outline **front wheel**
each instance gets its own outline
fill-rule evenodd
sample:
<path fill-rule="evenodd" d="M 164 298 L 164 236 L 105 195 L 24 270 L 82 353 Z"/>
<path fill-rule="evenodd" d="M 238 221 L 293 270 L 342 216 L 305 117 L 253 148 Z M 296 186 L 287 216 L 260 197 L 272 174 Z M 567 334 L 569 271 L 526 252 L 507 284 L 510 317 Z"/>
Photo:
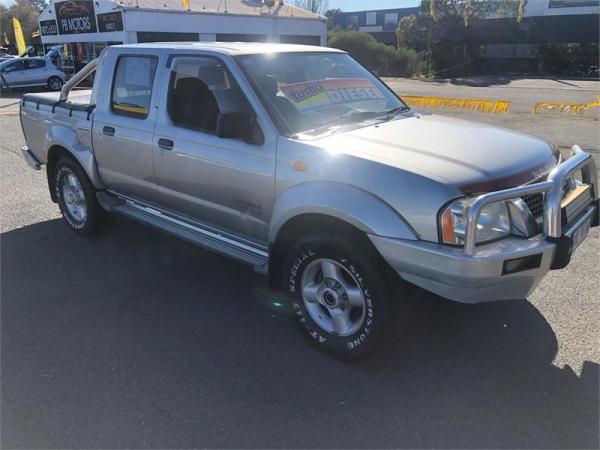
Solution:
<path fill-rule="evenodd" d="M 62 90 L 63 82 L 60 78 L 56 76 L 51 76 L 48 80 L 47 84 L 49 89 L 53 91 L 58 91 Z"/>
<path fill-rule="evenodd" d="M 320 349 L 341 359 L 352 360 L 364 357 L 373 350 L 382 336 L 389 303 L 386 294 L 386 285 L 380 260 L 374 251 L 365 245 L 359 246 L 354 242 L 330 236 L 311 236 L 296 245 L 289 253 L 284 264 L 284 282 L 288 292 L 292 297 L 292 304 L 297 318 L 302 328 L 313 343 Z"/>

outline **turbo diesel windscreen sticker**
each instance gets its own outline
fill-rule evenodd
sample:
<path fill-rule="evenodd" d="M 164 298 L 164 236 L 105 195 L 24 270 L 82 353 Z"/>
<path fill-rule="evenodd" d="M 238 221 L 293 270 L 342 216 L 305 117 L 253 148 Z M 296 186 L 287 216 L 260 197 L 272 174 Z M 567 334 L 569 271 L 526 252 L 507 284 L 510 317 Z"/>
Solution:
<path fill-rule="evenodd" d="M 376 100 L 385 99 L 384 94 L 378 89 L 373 84 L 369 79 L 347 79 L 328 79 L 290 84 L 279 87 L 283 93 L 294 105 L 301 112 L 308 112 L 326 108 L 335 105 L 368 100 Z"/>

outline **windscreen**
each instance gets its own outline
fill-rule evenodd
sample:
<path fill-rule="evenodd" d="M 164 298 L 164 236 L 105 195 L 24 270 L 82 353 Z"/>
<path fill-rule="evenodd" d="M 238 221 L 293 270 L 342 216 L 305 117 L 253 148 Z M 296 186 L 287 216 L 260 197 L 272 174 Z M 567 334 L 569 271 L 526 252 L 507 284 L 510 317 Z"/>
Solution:
<path fill-rule="evenodd" d="M 249 55 L 244 55 L 239 58 L 244 70 L 253 83 L 272 118 L 279 125 L 290 135 L 310 132 L 379 116 L 388 112 L 406 107 L 386 86 L 350 56 L 342 53 L 304 53 L 298 52 Z"/>

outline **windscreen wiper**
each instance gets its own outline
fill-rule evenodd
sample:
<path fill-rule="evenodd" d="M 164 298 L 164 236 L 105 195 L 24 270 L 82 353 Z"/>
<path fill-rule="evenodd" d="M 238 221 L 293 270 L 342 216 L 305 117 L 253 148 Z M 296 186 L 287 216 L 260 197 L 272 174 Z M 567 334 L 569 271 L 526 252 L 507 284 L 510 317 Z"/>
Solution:
<path fill-rule="evenodd" d="M 360 111 L 354 110 L 341 116 L 328 121 L 316 128 L 308 130 L 302 132 L 302 134 L 309 134 L 316 133 L 322 130 L 328 130 L 334 127 L 351 124 L 352 123 L 358 123 L 368 119 L 371 119 L 377 116 L 380 112 L 364 111 Z"/>
<path fill-rule="evenodd" d="M 409 106 L 404 105 L 402 106 L 393 108 L 387 111 L 385 111 L 385 117 L 390 119 L 394 117 L 400 113 L 410 110 Z"/>

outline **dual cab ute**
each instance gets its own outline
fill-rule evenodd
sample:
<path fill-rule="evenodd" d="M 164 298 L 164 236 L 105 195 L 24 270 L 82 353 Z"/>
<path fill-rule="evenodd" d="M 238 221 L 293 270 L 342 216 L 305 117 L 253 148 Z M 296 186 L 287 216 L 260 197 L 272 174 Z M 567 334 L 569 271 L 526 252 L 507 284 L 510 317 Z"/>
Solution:
<path fill-rule="evenodd" d="M 342 358 L 358 358 L 371 350 L 383 333 L 391 293 L 403 295 L 399 278 L 455 301 L 469 303 L 526 298 L 550 270 L 564 267 L 591 227 L 599 225 L 597 172 L 592 158 L 575 144 L 565 160 L 555 146 L 531 136 L 456 119 L 412 112 L 389 88 L 345 52 L 327 48 L 272 44 L 211 43 L 112 45 L 57 93 L 24 95 L 20 116 L 27 146 L 21 149 L 26 160 L 36 169 L 46 165 L 50 194 L 71 229 L 86 236 L 95 233 L 105 212 L 121 214 L 247 264 L 268 275 L 271 286 L 288 291 L 298 320 L 316 347 Z M 94 70 L 95 77 L 92 91 L 69 91 Z"/>

